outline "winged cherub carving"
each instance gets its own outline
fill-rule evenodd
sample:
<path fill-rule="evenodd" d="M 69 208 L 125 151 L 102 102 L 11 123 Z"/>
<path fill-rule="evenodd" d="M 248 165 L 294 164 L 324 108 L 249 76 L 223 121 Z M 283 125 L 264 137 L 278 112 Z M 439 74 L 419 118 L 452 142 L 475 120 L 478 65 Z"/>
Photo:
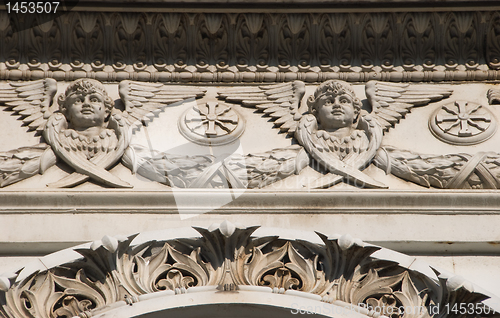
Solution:
<path fill-rule="evenodd" d="M 76 171 L 56 182 L 48 185 L 54 187 L 71 187 L 92 179 L 107 186 L 126 188 L 132 186 L 107 171 L 121 159 L 129 145 L 130 126 L 137 122 L 148 121 L 155 117 L 166 105 L 187 99 L 204 96 L 205 91 L 192 87 L 179 86 L 171 87 L 161 84 L 144 83 L 128 81 L 122 81 L 119 85 L 120 96 L 125 107 L 124 112 L 114 108 L 114 102 L 108 94 L 103 84 L 94 79 L 79 79 L 69 84 L 64 93 L 57 98 L 58 107 L 52 102 L 57 90 L 57 83 L 52 79 L 45 79 L 33 82 L 13 83 L 0 91 L 0 102 L 22 116 L 30 129 L 42 132 L 47 145 L 42 144 L 34 147 L 24 147 L 0 154 L 0 186 L 5 186 L 44 171 L 56 162 L 56 158 L 61 159 Z"/>
<path fill-rule="evenodd" d="M 307 185 L 312 188 L 328 187 L 345 179 L 353 181 L 358 185 L 369 187 L 382 188 L 387 187 L 360 171 L 370 164 L 381 144 L 383 133 L 395 125 L 412 107 L 426 105 L 450 96 L 453 91 L 437 87 L 397 83 L 389 83 L 373 81 L 367 83 L 365 89 L 367 98 L 372 107 L 370 114 L 362 108 L 362 102 L 356 95 L 351 85 L 343 81 L 329 80 L 319 85 L 314 94 L 308 97 L 306 103 L 302 102 L 305 91 L 305 84 L 300 81 L 289 83 L 240 89 L 229 89 L 219 93 L 220 98 L 230 102 L 238 102 L 244 106 L 257 108 L 273 118 L 275 124 L 281 131 L 293 135 L 311 157 L 329 173 Z"/>

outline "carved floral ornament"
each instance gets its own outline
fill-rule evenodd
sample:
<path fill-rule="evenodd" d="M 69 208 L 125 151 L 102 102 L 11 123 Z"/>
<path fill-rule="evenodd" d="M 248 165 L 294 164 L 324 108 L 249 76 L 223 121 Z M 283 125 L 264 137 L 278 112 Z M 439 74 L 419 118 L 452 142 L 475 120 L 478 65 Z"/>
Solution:
<path fill-rule="evenodd" d="M 433 134 L 439 139 L 452 144 L 463 145 L 476 144 L 486 140 L 494 134 L 497 128 L 496 119 L 489 109 L 479 104 L 465 101 L 456 101 L 451 104 L 444 105 L 439 109 L 437 109 L 429 121 L 429 126 Z"/>
<path fill-rule="evenodd" d="M 205 96 L 206 91 L 203 87 L 129 81 L 121 81 L 118 87 L 123 110 L 118 109 L 102 84 L 97 80 L 83 79 L 72 82 L 63 93 L 57 95 L 58 84 L 53 78 L 35 81 L 6 83 L 0 90 L 0 105 L 20 115 L 25 125 L 43 135 L 39 145 L 20 148 L 0 153 L 0 188 L 46 171 L 60 160 L 72 168 L 75 172 L 48 186 L 61 188 L 76 186 L 91 179 L 108 187 L 127 188 L 134 187 L 108 171 L 120 161 L 134 173 L 170 187 L 195 188 L 260 188 L 302 172 L 309 164 L 323 175 L 307 183 L 307 188 L 327 188 L 343 181 L 370 188 L 388 188 L 385 184 L 362 172 L 373 162 L 388 173 L 426 187 L 500 189 L 499 175 L 500 157 L 497 153 L 453 154 L 441 156 L 426 155 L 382 145 L 384 134 L 398 124 L 412 108 L 429 105 L 451 97 L 453 90 L 448 86 L 395 83 L 372 81 L 365 85 L 366 102 L 371 106 L 371 113 L 366 111 L 350 84 L 332 80 L 321 83 L 310 97 L 305 95 L 305 83 L 300 81 L 268 85 L 218 88 L 217 101 L 197 102 Z M 170 107 L 191 101 L 195 104 L 177 119 L 180 132 L 187 140 L 216 147 L 237 140 L 245 131 L 245 120 L 235 109 L 236 105 L 253 109 L 269 117 L 276 129 L 268 134 L 280 132 L 293 138 L 293 144 L 285 148 L 270 149 L 262 153 L 236 154 L 226 156 L 202 155 L 176 155 L 131 143 L 133 131 L 158 118 L 160 112 L 170 113 Z M 489 137 L 495 132 L 496 120 L 487 108 L 475 103 L 457 101 L 440 107 L 431 120 L 431 128 L 444 134 L 455 134 L 453 142 L 469 143 L 468 137 Z M 493 102 L 497 92 L 491 89 L 488 95 Z"/>
<path fill-rule="evenodd" d="M 307 82 L 320 82 L 331 79 L 359 82 L 368 80 L 405 81 L 499 80 L 500 63 L 500 32 L 497 27 L 500 20 L 500 14 L 494 11 L 385 13 L 381 12 L 348 14 L 328 13 L 289 14 L 285 13 L 213 13 L 207 14 L 186 12 L 162 13 L 70 12 L 58 17 L 49 23 L 41 23 L 38 17 L 20 20 L 18 16 L 8 16 L 5 11 L 0 11 L 0 78 L 9 80 L 52 78 L 69 81 L 84 77 L 108 81 L 129 80 L 175 82 L 275 82 L 299 80 Z"/>
<path fill-rule="evenodd" d="M 179 120 L 178 123 L 180 132 L 190 141 L 203 145 L 222 145 L 230 143 L 238 139 L 244 131 L 245 127 L 244 119 L 229 105 L 221 105 L 215 102 L 209 102 L 204 105 L 196 105 L 186 111 Z"/>
<path fill-rule="evenodd" d="M 450 276 L 427 265 L 406 267 L 399 262 L 406 262 L 408 257 L 401 255 L 396 259 L 385 256 L 386 249 L 365 243 L 348 235 L 328 237 L 317 232 L 317 239 L 286 239 L 264 228 L 239 226 L 225 221 L 207 228 L 194 228 L 199 234 L 189 238 L 181 237 L 165 239 L 159 236 L 152 240 L 142 240 L 140 235 L 108 237 L 73 249 L 74 258 L 58 259 L 59 265 L 48 269 L 31 271 L 21 269 L 15 273 L 0 275 L 0 316 L 8 318 L 34 317 L 97 317 L 118 308 L 157 297 L 163 298 L 166 303 L 175 304 L 177 295 L 187 293 L 196 301 L 199 292 L 223 292 L 236 293 L 248 291 L 255 293 L 274 293 L 302 297 L 333 305 L 371 317 L 485 317 L 499 315 L 493 309 L 481 303 L 487 296 L 474 291 L 473 285 L 458 276 Z M 475 311 L 461 314 L 451 309 L 462 302 Z M 41 259 L 55 258 L 56 254 Z"/>

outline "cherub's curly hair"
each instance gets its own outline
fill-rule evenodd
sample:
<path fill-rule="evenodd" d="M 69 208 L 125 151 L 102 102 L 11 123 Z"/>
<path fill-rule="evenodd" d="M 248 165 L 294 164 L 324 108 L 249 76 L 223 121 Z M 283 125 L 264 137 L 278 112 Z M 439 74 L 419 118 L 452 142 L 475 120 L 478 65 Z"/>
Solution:
<path fill-rule="evenodd" d="M 96 80 L 92 79 L 80 79 L 71 83 L 66 89 L 64 94 L 59 95 L 58 100 L 59 108 L 62 114 L 66 115 L 67 107 L 65 104 L 66 98 L 75 93 L 82 93 L 86 94 L 97 93 L 103 96 L 105 108 L 109 116 L 114 106 L 114 102 L 112 98 L 108 96 L 108 94 L 103 84 Z"/>
<path fill-rule="evenodd" d="M 344 81 L 336 80 L 328 80 L 317 87 L 313 95 L 309 96 L 307 103 L 309 108 L 309 112 L 315 115 L 317 111 L 316 106 L 319 98 L 325 95 L 335 95 L 335 96 L 344 94 L 349 95 L 352 99 L 354 107 L 355 113 L 358 115 L 362 107 L 362 103 L 360 99 L 356 95 L 351 85 Z"/>

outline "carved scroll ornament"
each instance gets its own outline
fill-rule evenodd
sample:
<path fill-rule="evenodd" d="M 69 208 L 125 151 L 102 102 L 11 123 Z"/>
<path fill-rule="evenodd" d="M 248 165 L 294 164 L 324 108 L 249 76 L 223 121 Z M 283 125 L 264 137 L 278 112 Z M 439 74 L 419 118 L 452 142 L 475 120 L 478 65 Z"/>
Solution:
<path fill-rule="evenodd" d="M 81 256 L 44 271 L 23 274 L 23 279 L 17 279 L 19 273 L 0 277 L 0 316 L 7 318 L 91 317 L 114 308 L 139 301 L 146 295 L 162 292 L 157 296 L 169 298 L 193 288 L 212 285 L 213 290 L 237 292 L 245 286 L 261 286 L 263 292 L 300 295 L 318 295 L 318 300 L 343 306 L 353 306 L 368 316 L 413 317 L 484 317 L 498 314 L 480 302 L 488 296 L 473 291 L 473 286 L 457 276 L 449 277 L 434 269 L 436 276 L 432 277 L 399 265 L 397 261 L 379 259 L 372 254 L 382 248 L 362 242 L 347 235 L 331 238 L 318 233 L 323 244 L 314 243 L 304 240 L 281 239 L 278 235 L 264 236 L 253 236 L 258 227 L 241 227 L 226 221 L 209 229 L 195 228 L 201 235 L 197 237 L 166 240 L 160 239 L 134 244 L 135 235 L 128 237 L 105 237 L 88 247 L 75 249 Z M 445 309 L 461 303 L 471 304 L 482 311 L 480 315 L 472 314 L 455 315 Z M 407 308 L 419 308 L 413 312 Z"/>

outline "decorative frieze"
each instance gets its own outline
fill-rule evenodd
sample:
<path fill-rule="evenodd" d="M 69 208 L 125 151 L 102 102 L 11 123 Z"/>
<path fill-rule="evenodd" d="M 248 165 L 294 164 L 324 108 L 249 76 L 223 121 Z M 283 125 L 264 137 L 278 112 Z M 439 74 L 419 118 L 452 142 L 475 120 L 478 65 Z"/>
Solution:
<path fill-rule="evenodd" d="M 23 147 L 0 153 L 0 188 L 45 172 L 59 161 L 75 172 L 47 183 L 49 187 L 65 188 L 74 187 L 90 180 L 107 187 L 128 188 L 135 186 L 108 171 L 121 161 L 131 172 L 169 187 L 194 188 L 261 188 L 295 175 L 305 178 L 286 189 L 306 189 L 329 188 L 340 182 L 346 182 L 360 188 L 389 188 L 380 177 L 362 172 L 374 162 L 387 173 L 426 187 L 432 186 L 440 188 L 499 189 L 498 155 L 494 150 L 432 155 L 419 154 L 382 143 L 385 136 L 401 122 L 412 109 L 441 103 L 431 115 L 429 125 L 434 135 L 445 142 L 464 146 L 479 143 L 493 136 L 496 130 L 496 119 L 492 111 L 478 103 L 462 101 L 443 102 L 455 96 L 451 85 L 429 85 L 370 81 L 365 86 L 365 104 L 348 82 L 331 80 L 318 85 L 312 94 L 306 95 L 306 84 L 300 81 L 270 85 L 243 87 L 215 87 L 207 97 L 209 87 L 123 81 L 117 86 L 120 97 L 115 103 L 101 82 L 90 79 L 81 79 L 73 82 L 56 98 L 58 83 L 51 78 L 35 81 L 6 83 L 0 90 L 0 105 L 20 115 L 27 127 L 42 134 L 39 145 Z M 269 129 L 267 136 L 281 134 L 288 142 L 283 147 L 273 147 L 263 142 L 260 152 L 236 152 L 246 131 L 246 119 L 240 114 L 244 111 L 249 117 L 248 109 L 254 109 L 260 112 L 253 124 L 267 115 L 276 129 Z M 164 137 L 160 149 L 152 145 L 148 131 L 148 124 L 165 125 L 171 117 L 170 126 L 177 127 Z M 179 140 L 197 145 L 186 153 L 167 147 Z M 148 139 L 144 144 L 137 135 L 142 130 Z M 490 89 L 486 95 L 493 96 L 496 90 Z M 169 115 L 181 111 L 174 119 Z M 160 113 L 168 115 L 158 120 Z M 247 133 L 247 138 L 255 138 L 251 133 Z"/>
<path fill-rule="evenodd" d="M 9 15 L 4 11 L 0 11 L 0 20 L 9 22 L 0 24 L 0 79 L 37 79 L 49 77 L 67 81 L 85 77 L 106 81 L 124 80 L 186 82 L 277 82 L 299 80 L 310 82 L 320 82 L 330 79 L 360 82 L 371 80 L 396 81 L 434 81 L 499 80 L 500 76 L 497 71 L 500 67 L 500 34 L 497 27 L 500 16 L 497 12 L 409 12 L 344 14 L 340 13 L 239 13 L 142 13 L 70 12 L 42 24 L 36 18 L 19 20 L 17 15 Z"/>

